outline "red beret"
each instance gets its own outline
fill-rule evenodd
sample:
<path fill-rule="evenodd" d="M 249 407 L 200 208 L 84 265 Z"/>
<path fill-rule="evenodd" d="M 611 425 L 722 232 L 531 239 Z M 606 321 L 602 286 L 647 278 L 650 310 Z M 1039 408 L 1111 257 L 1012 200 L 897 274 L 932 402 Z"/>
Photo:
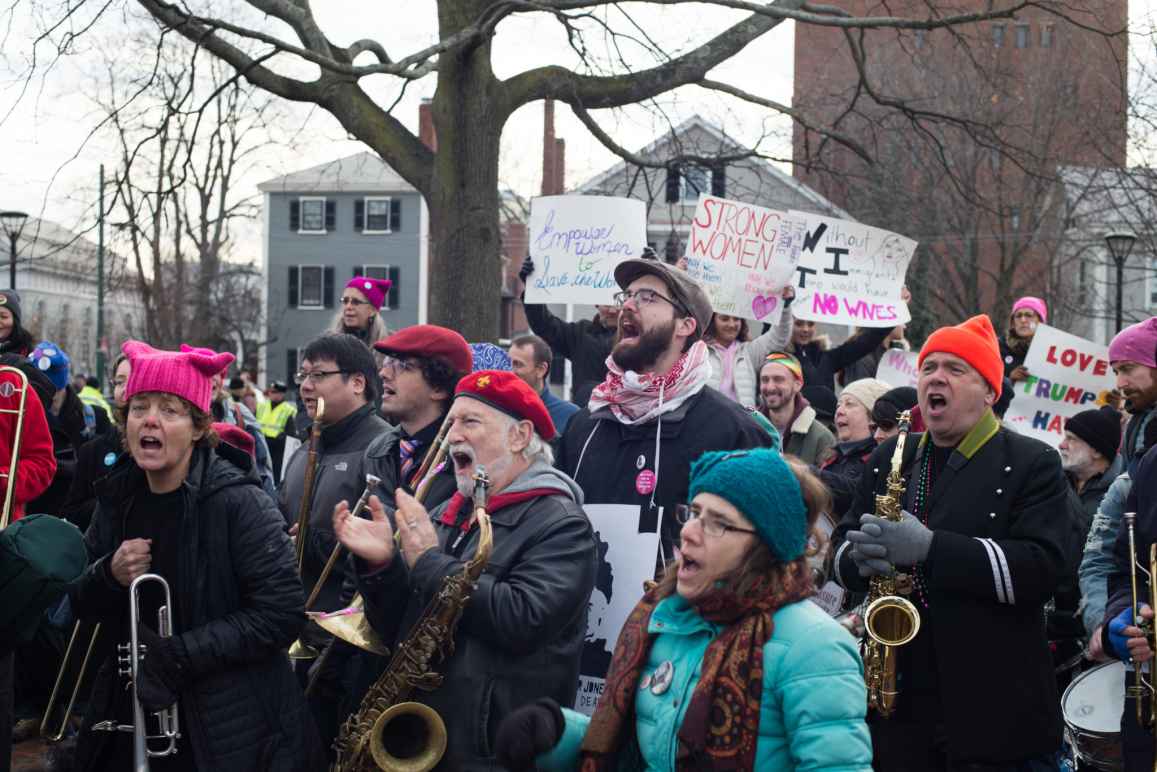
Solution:
<path fill-rule="evenodd" d="M 255 457 L 255 441 L 248 431 L 236 425 L 220 422 L 215 422 L 211 425 L 222 441 Z"/>
<path fill-rule="evenodd" d="M 528 420 L 534 425 L 534 429 L 543 440 L 550 441 L 556 436 L 556 430 L 548 411 L 541 398 L 531 387 L 511 371 L 491 370 L 482 370 L 469 374 L 460 380 L 455 391 L 455 396 L 465 395 L 479 400 L 519 420 Z"/>
<path fill-rule="evenodd" d="M 395 355 L 407 355 L 441 359 L 446 361 L 456 373 L 469 373 L 473 367 L 473 358 L 471 350 L 465 339 L 455 331 L 435 325 L 414 325 L 402 329 L 374 343 L 373 348 L 380 352 Z"/>

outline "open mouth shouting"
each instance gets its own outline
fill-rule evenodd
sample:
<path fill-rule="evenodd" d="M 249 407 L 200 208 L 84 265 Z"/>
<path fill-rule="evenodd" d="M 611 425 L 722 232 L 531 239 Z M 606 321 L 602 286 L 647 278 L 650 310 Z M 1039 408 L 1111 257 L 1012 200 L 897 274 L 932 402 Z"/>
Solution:
<path fill-rule="evenodd" d="M 164 447 L 163 441 L 158 437 L 151 435 L 142 435 L 138 441 L 142 453 L 148 454 L 163 451 Z"/>
<path fill-rule="evenodd" d="M 462 474 L 468 471 L 473 467 L 475 459 L 473 451 L 469 445 L 463 444 L 458 444 L 450 446 L 449 454 L 454 466 L 456 475 Z"/>
<path fill-rule="evenodd" d="M 640 336 L 641 330 L 637 319 L 630 315 L 624 312 L 620 318 L 620 341 L 624 342 L 637 340 Z"/>
<path fill-rule="evenodd" d="M 948 400 L 947 396 L 940 392 L 934 391 L 930 391 L 926 398 L 928 409 L 926 418 L 934 419 L 943 416 L 948 406 Z"/>
<path fill-rule="evenodd" d="M 702 569 L 701 565 L 694 559 L 678 548 L 675 548 L 675 554 L 676 558 L 679 562 L 679 566 L 677 574 L 677 579 L 686 581 L 696 576 Z"/>

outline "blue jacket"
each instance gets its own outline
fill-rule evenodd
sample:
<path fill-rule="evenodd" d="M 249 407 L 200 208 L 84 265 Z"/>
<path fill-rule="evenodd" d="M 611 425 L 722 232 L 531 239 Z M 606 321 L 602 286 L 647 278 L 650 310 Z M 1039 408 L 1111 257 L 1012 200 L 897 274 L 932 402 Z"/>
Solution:
<path fill-rule="evenodd" d="M 561 437 L 565 430 L 571 416 L 580 409 L 577 405 L 559 398 L 551 392 L 549 385 L 546 385 L 540 395 L 556 429 L 557 436 Z"/>
<path fill-rule="evenodd" d="M 1131 488 L 1131 477 L 1126 473 L 1118 476 L 1111 484 L 1101 501 L 1088 533 L 1078 575 L 1082 601 L 1081 614 L 1085 630 L 1090 635 L 1102 624 L 1107 601 L 1107 581 L 1114 568 L 1113 550 L 1125 507 L 1125 503 Z"/>
<path fill-rule="evenodd" d="M 764 648 L 764 681 L 755 769 L 788 772 L 795 770 L 871 770 L 872 750 L 866 720 L 866 691 L 856 641 L 816 605 L 806 600 L 780 609 L 774 614 L 774 633 Z M 699 680 L 701 663 L 709 643 L 724 627 L 702 619 L 690 604 L 675 594 L 657 604 L 648 628 L 655 637 L 643 672 L 652 673 L 664 660 L 673 663 L 673 683 L 658 697 L 648 689 L 639 689 L 635 700 L 636 728 L 634 741 L 620 753 L 619 770 L 675 770 L 676 738 L 691 695 Z M 565 708 L 566 728 L 556 747 L 536 760 L 540 770 L 577 770 L 579 751 L 589 718 Z"/>

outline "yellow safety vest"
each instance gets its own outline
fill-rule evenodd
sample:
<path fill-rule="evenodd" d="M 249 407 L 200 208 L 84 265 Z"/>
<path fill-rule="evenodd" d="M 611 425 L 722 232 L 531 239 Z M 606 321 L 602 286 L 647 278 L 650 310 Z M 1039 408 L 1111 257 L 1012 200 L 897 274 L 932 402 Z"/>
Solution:
<path fill-rule="evenodd" d="M 288 401 L 284 401 L 276 405 L 268 400 L 258 405 L 256 417 L 261 425 L 263 435 L 270 438 L 276 438 L 285 432 L 285 428 L 289 420 L 296 415 L 297 409 L 296 405 Z"/>
<path fill-rule="evenodd" d="M 103 396 L 96 388 L 86 385 L 78 394 L 81 401 L 94 409 L 99 408 L 103 409 L 110 419 L 112 418 L 112 411 L 110 405 Z"/>

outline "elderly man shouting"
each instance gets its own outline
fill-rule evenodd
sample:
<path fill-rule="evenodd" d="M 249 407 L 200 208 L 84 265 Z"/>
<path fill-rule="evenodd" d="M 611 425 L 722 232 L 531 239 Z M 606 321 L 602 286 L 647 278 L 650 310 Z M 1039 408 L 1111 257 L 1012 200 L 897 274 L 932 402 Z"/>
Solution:
<path fill-rule="evenodd" d="M 573 704 L 590 595 L 594 584 L 597 550 L 593 532 L 581 507 L 582 493 L 573 480 L 553 468 L 550 445 L 556 432 L 541 398 L 512 372 L 483 370 L 461 379 L 446 420 L 451 424 L 447 437 L 458 489 L 449 501 L 429 513 L 400 487 L 396 492 L 397 512 L 388 514 L 375 496 L 370 499 L 371 520 L 353 518 L 345 501 L 334 510 L 334 533 L 354 556 L 359 589 L 365 596 L 368 620 L 392 649 L 404 639 L 447 577 L 459 574 L 476 551 L 479 531 L 472 520 L 473 473 L 483 466 L 491 480 L 487 506 L 493 529 L 493 552 L 457 627 L 452 656 L 434 667 L 445 677 L 440 688 L 410 696 L 436 710 L 444 719 L 449 737 L 446 758 L 451 768 L 488 769 L 496 765 L 492 752 L 497 728 L 505 714 L 524 703 L 548 696 L 561 704 Z"/>

